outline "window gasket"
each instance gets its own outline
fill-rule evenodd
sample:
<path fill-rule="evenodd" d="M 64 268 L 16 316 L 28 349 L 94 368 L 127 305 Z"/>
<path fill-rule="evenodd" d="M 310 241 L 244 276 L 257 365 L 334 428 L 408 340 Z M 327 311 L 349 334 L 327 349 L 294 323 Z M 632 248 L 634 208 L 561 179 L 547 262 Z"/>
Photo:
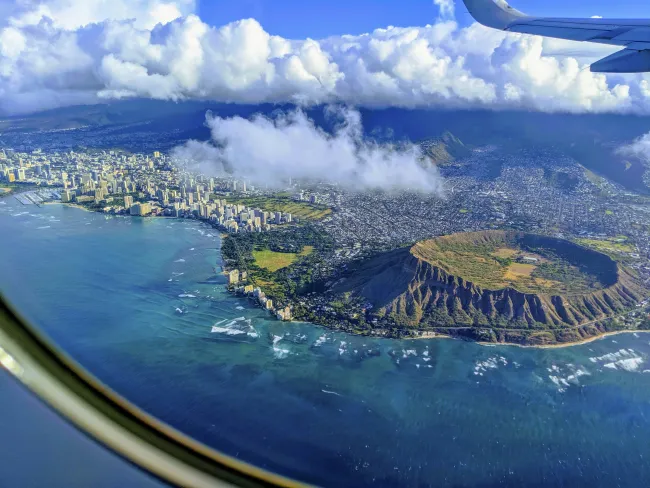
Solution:
<path fill-rule="evenodd" d="M 144 412 L 103 384 L 21 317 L 10 305 L 0 291 L 0 364 L 30 390 L 72 424 L 128 461 L 170 484 L 187 487 L 244 486 L 248 487 L 269 486 L 299 487 L 306 485 L 254 466 L 219 452 L 197 441 Z"/>

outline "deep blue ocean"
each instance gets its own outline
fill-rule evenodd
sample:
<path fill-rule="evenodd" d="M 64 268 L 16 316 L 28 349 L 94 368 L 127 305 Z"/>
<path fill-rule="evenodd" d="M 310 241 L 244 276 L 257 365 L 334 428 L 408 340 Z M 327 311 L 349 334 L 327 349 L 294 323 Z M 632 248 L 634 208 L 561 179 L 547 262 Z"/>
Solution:
<path fill-rule="evenodd" d="M 650 486 L 650 334 L 623 334 L 564 349 L 526 349 L 508 346 L 488 347 L 452 339 L 410 340 L 371 339 L 337 333 L 306 323 L 280 323 L 245 300 L 226 293 L 224 277 L 214 272 L 220 265 L 218 232 L 198 222 L 106 216 L 60 205 L 24 206 L 11 197 L 0 200 L 0 288 L 19 310 L 89 371 L 125 398 L 176 428 L 225 453 L 306 482 L 338 486 L 568 486 Z"/>

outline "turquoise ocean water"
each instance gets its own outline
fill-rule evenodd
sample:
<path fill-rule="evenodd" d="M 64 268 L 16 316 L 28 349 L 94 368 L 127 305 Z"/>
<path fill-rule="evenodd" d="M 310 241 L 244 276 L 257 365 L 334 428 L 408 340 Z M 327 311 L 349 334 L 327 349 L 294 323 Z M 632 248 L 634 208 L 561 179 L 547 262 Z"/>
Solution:
<path fill-rule="evenodd" d="M 197 222 L 105 216 L 59 205 L 23 206 L 11 197 L 0 200 L 0 288 L 23 313 L 95 376 L 132 402 L 171 425 L 229 454 L 310 483 L 357 487 L 377 483 L 384 486 L 650 486 L 650 334 L 621 334 L 577 347 L 540 350 L 504 346 L 490 347 L 448 339 L 407 341 L 361 338 L 302 323 L 281 323 L 225 291 L 224 278 L 213 271 L 220 266 L 218 232 Z"/>

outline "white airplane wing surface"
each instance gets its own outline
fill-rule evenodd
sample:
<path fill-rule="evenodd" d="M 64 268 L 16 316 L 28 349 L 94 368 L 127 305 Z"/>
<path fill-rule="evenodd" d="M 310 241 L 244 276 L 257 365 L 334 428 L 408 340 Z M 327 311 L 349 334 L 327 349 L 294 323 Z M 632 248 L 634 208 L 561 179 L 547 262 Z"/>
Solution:
<path fill-rule="evenodd" d="M 629 73 L 634 72 L 650 72 L 650 20 L 631 19 L 565 18 L 531 17 L 513 8 L 504 0 L 463 0 L 468 10 L 475 20 L 488 27 L 505 31 L 530 34 L 579 41 L 593 42 L 623 47 L 624 49 L 602 59 L 591 65 L 591 72 Z"/>

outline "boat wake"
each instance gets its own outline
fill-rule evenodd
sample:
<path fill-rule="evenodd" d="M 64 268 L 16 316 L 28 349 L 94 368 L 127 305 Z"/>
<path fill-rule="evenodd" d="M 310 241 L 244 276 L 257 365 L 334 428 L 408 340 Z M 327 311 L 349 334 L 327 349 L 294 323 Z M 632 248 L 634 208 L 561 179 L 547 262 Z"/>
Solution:
<path fill-rule="evenodd" d="M 321 390 L 323 393 L 335 395 L 341 397 L 342 395 L 336 392 L 323 389 Z"/>

